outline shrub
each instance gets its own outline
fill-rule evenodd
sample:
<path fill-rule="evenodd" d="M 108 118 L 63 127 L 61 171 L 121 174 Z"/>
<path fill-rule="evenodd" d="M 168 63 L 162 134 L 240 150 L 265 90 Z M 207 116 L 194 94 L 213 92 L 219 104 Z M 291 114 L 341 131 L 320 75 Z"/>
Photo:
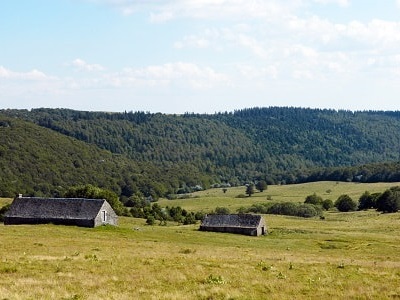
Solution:
<path fill-rule="evenodd" d="M 322 204 L 323 209 L 328 210 L 332 208 L 333 206 L 334 208 L 334 204 L 332 200 L 328 199 L 327 199 L 323 201 Z"/>
<path fill-rule="evenodd" d="M 154 216 L 150 215 L 149 215 L 146 220 L 146 224 L 149 225 L 153 225 L 155 224 L 155 220 Z"/>
<path fill-rule="evenodd" d="M 311 195 L 309 195 L 307 196 L 304 202 L 305 204 L 322 205 L 323 200 L 322 197 L 316 195 L 316 193 L 315 193 Z"/>
<path fill-rule="evenodd" d="M 360 210 L 364 210 L 372 208 L 376 208 L 376 203 L 377 199 L 381 194 L 382 193 L 377 193 L 371 194 L 367 191 L 360 196 L 359 201 L 359 205 L 358 209 Z"/>
<path fill-rule="evenodd" d="M 224 207 L 217 207 L 215 210 L 215 214 L 229 214 L 230 212 L 230 210 L 228 208 Z"/>
<path fill-rule="evenodd" d="M 188 214 L 187 214 L 185 218 L 184 219 L 183 223 L 184 225 L 195 224 L 196 222 L 195 214 L 192 212 Z"/>
<path fill-rule="evenodd" d="M 196 212 L 195 214 L 195 218 L 196 220 L 200 220 L 200 221 L 204 220 L 205 216 L 205 213 L 203 212 Z"/>
<path fill-rule="evenodd" d="M 244 198 L 248 197 L 244 194 L 240 194 L 235 197 L 237 198 Z"/>
<path fill-rule="evenodd" d="M 376 203 L 376 207 L 378 211 L 380 211 L 390 213 L 399 211 L 400 207 L 400 187 L 392 187 L 384 192 L 384 193 L 377 198 Z"/>
<path fill-rule="evenodd" d="M 286 215 L 302 217 L 307 218 L 313 217 L 321 215 L 322 212 L 320 207 L 310 204 L 298 204 L 290 202 L 286 202 L 282 203 L 276 203 L 269 207 L 267 211 L 268 214 L 273 214 Z"/>
<path fill-rule="evenodd" d="M 4 220 L 4 215 L 8 210 L 10 206 L 10 204 L 8 204 L 4 206 L 0 209 L 0 222 L 3 222 Z"/>
<path fill-rule="evenodd" d="M 340 197 L 336 200 L 334 205 L 339 211 L 343 212 L 347 212 L 356 210 L 358 205 L 357 204 L 351 197 L 345 194 L 340 196 L 338 196 Z"/>
<path fill-rule="evenodd" d="M 245 212 L 249 213 L 259 213 L 264 214 L 268 213 L 268 208 L 273 204 L 268 203 L 264 203 L 262 204 L 254 204 L 249 207 Z"/>
<path fill-rule="evenodd" d="M 296 214 L 295 216 L 307 218 L 315 217 L 316 216 L 320 216 L 322 212 L 320 208 L 314 205 L 306 204 L 299 204 L 297 208 Z"/>

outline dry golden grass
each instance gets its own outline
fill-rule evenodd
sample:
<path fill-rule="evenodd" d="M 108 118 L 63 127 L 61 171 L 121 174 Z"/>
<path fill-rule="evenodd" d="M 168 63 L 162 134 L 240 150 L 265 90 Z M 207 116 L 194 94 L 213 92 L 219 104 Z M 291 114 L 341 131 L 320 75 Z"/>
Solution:
<path fill-rule="evenodd" d="M 92 229 L 49 225 L 27 226 L 0 226 L 0 299 L 387 299 L 400 298 L 400 214 L 380 214 L 374 211 L 339 213 L 334 211 L 326 213 L 325 220 L 265 215 L 269 230 L 269 236 L 255 237 L 198 231 L 198 225 L 180 226 L 173 224 L 166 226 L 146 226 L 142 219 L 121 218 L 119 227 L 103 227 Z M 313 189 L 304 189 L 304 194 L 314 193 Z M 299 185 L 293 195 L 302 189 Z M 280 187 L 276 187 L 277 198 Z"/>

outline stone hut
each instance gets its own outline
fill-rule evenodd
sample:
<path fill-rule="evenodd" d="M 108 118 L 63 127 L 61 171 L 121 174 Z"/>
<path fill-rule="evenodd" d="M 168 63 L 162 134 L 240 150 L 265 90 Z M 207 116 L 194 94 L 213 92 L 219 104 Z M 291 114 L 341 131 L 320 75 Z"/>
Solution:
<path fill-rule="evenodd" d="M 261 215 L 245 214 L 226 214 L 222 215 L 216 214 L 210 214 L 205 217 L 200 227 L 200 231 L 206 231 L 223 232 L 241 234 L 253 236 L 258 236 L 267 234 L 267 227 L 263 217 Z"/>
<path fill-rule="evenodd" d="M 4 216 L 4 225 L 31 224 L 43 224 L 50 223 L 64 225 L 74 225 L 84 227 L 94 227 L 106 224 L 117 225 L 118 217 L 108 202 L 104 199 L 65 198 L 50 198 L 24 197 L 20 196 L 15 198 L 10 207 Z"/>

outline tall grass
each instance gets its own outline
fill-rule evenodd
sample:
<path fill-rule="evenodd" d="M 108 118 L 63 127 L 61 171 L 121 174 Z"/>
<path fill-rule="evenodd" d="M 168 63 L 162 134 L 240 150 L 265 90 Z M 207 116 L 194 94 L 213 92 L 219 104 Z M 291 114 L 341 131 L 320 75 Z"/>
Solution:
<path fill-rule="evenodd" d="M 400 234 L 400 214 L 380 214 L 374 211 L 342 213 L 332 211 L 325 214 L 325 220 L 269 215 L 265 216 L 270 235 L 257 237 L 198 231 L 198 225 L 179 226 L 172 223 L 167 226 L 146 226 L 143 219 L 121 218 L 119 227 L 101 227 L 93 229 L 75 227 L 47 225 L 30 226 L 26 225 L 10 226 L 0 225 L 0 299 L 384 299 L 400 297 Z M 240 189 L 231 191 L 231 196 L 225 195 L 212 196 L 212 191 L 206 191 L 197 199 L 175 200 L 196 210 L 206 205 L 194 202 L 209 201 L 210 208 L 221 206 L 226 201 L 234 206 L 235 201 L 267 201 L 265 194 L 274 193 L 273 197 L 278 201 L 293 197 L 292 201 L 304 201 L 303 196 L 314 193 L 321 194 L 330 187 L 334 198 L 346 190 L 354 195 L 361 194 L 365 190 L 374 191 L 374 186 L 360 187 L 354 185 L 330 183 L 326 185 L 322 184 L 270 187 L 266 192 L 241 200 L 233 197 Z M 375 187 L 382 192 L 387 186 Z"/>

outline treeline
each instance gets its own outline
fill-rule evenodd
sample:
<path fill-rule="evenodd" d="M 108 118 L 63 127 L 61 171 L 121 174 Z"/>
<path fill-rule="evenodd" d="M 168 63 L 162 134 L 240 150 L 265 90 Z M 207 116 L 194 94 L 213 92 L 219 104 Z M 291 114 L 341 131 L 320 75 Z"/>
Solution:
<path fill-rule="evenodd" d="M 380 182 L 400 182 L 400 162 L 382 163 L 368 164 L 359 166 L 347 167 L 325 168 L 309 172 L 309 174 L 298 174 L 296 178 L 296 182 L 299 183 L 321 181 L 336 181 L 359 182 L 367 183 Z"/>
<path fill-rule="evenodd" d="M 399 155 L 400 151 L 400 112 L 359 112 L 279 107 L 246 109 L 209 115 L 195 114 L 173 115 L 132 112 L 114 113 L 77 111 L 66 109 L 0 110 L 0 167 L 0 192 L 3 196 L 21 192 L 29 194 L 54 195 L 73 185 L 87 183 L 110 189 L 124 197 L 129 197 L 136 193 L 155 198 L 175 194 L 179 191 L 190 192 L 199 188 L 207 188 L 215 184 L 228 184 L 233 186 L 263 180 L 268 184 L 298 183 L 323 180 L 368 182 L 379 181 L 400 181 Z"/>

